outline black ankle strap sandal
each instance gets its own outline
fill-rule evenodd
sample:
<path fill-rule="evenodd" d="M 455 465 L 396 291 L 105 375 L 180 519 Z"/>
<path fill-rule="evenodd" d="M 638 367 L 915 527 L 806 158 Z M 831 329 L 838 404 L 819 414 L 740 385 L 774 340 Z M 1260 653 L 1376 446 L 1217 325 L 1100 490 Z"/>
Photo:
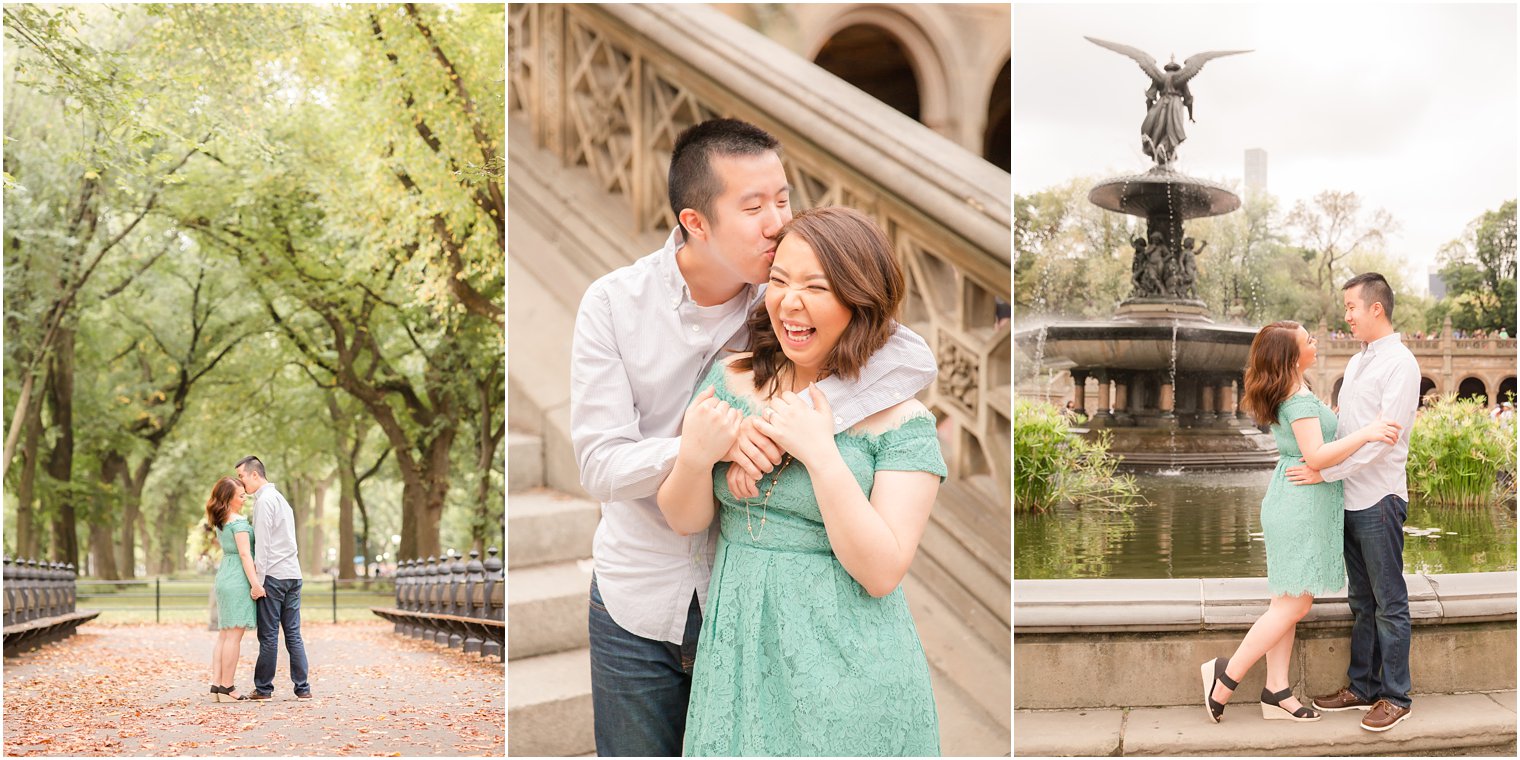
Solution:
<path fill-rule="evenodd" d="M 1292 720 L 1298 722 L 1308 722 L 1320 720 L 1320 714 L 1310 707 L 1302 706 L 1291 712 L 1281 705 L 1281 701 L 1293 697 L 1292 689 L 1289 687 L 1275 693 L 1263 688 L 1260 700 L 1264 719 Z"/>
<path fill-rule="evenodd" d="M 1226 705 L 1218 702 L 1211 697 L 1216 683 L 1221 683 L 1232 690 L 1237 689 L 1240 683 L 1227 675 L 1226 670 L 1229 662 L 1227 658 L 1217 658 L 1202 665 L 1201 669 L 1204 685 L 1204 700 L 1212 722 L 1218 723 Z"/>

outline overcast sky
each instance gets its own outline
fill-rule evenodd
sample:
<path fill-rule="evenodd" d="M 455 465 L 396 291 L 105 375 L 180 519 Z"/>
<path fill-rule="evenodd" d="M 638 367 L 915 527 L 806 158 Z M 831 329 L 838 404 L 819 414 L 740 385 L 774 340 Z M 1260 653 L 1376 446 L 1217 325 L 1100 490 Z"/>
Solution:
<path fill-rule="evenodd" d="M 1191 82 L 1196 122 L 1186 124 L 1187 140 L 1178 148 L 1178 168 L 1192 176 L 1238 182 L 1246 148 L 1268 151 L 1268 190 L 1280 199 L 1283 210 L 1326 189 L 1356 191 L 1368 208 L 1385 207 L 1403 228 L 1389 243 L 1390 252 L 1412 262 L 1408 272 L 1422 285 L 1440 246 L 1459 235 L 1468 221 L 1517 194 L 1517 65 L 1515 5 L 1014 5 L 1014 85 L 1013 176 L 1017 193 L 1033 192 L 1082 175 L 1109 176 L 1142 172 L 1151 164 L 1139 147 L 1147 77 L 1132 60 L 1083 40 L 1084 35 L 1141 48 L 1162 63 L 1210 50 L 1255 49 L 1252 53 L 1213 60 Z"/>

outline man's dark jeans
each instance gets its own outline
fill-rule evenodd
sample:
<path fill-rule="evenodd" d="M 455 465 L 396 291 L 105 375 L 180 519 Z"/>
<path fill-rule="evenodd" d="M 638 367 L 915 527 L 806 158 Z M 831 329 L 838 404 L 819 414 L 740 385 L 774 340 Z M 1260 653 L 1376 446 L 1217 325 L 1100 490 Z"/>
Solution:
<path fill-rule="evenodd" d="M 590 592 L 588 628 L 590 640 L 595 739 L 598 756 L 677 757 L 681 755 L 694 662 L 702 616 L 695 593 L 689 608 L 683 645 L 649 639 L 630 633 L 614 622 L 607 611 L 593 576 Z"/>
<path fill-rule="evenodd" d="M 1388 495 L 1368 509 L 1345 512 L 1344 555 L 1348 578 L 1348 598 L 1353 620 L 1348 676 L 1352 693 L 1368 701 L 1384 699 L 1400 707 L 1409 708 L 1411 683 L 1409 660 L 1411 633 L 1407 586 L 1402 574 L 1404 537 L 1402 528 L 1407 515 L 1407 502 L 1395 495 Z"/>
<path fill-rule="evenodd" d="M 300 629 L 300 594 L 302 583 L 301 579 L 280 579 L 267 576 L 264 581 L 265 597 L 257 600 L 257 628 L 259 643 L 259 653 L 254 672 L 254 690 L 265 695 L 273 693 L 273 680 L 277 664 L 279 637 L 283 629 L 289 659 L 290 673 L 296 695 L 310 692 L 308 680 L 308 664 Z"/>

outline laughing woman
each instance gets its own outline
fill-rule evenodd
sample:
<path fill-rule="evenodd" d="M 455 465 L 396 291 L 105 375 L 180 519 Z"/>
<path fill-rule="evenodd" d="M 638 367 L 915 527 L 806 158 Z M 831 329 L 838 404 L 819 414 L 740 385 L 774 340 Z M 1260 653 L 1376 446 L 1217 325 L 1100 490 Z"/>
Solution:
<path fill-rule="evenodd" d="M 1266 682 L 1260 698 L 1263 718 L 1305 722 L 1318 721 L 1320 713 L 1301 704 L 1293 695 L 1287 678 L 1297 622 L 1307 614 L 1316 596 L 1340 589 L 1346 582 L 1342 543 L 1344 508 L 1340 481 L 1298 486 L 1288 482 L 1284 470 L 1302 461 L 1319 470 L 1338 463 L 1369 441 L 1393 442 L 1399 437 L 1399 424 L 1380 419 L 1337 441 L 1337 416 L 1309 391 L 1303 373 L 1316 362 L 1317 342 L 1297 323 L 1283 320 L 1264 327 L 1252 341 L 1245 378 L 1242 405 L 1258 424 L 1269 424 L 1281 455 L 1261 506 L 1260 517 L 1266 546 L 1270 607 L 1252 626 L 1230 659 L 1216 658 L 1200 666 L 1208 718 L 1217 724 L 1238 682 L 1263 655 L 1267 662 Z"/>
<path fill-rule="evenodd" d="M 686 415 L 676 467 L 658 492 L 659 505 L 671 527 L 685 535 L 705 530 L 717 516 L 721 532 L 696 657 L 685 737 L 686 755 L 939 755 L 938 723 L 926 660 L 900 584 L 915 554 L 945 470 L 932 415 L 915 399 L 903 401 L 836 435 L 827 399 L 812 384 L 832 374 L 852 378 L 891 333 L 905 283 L 885 236 L 867 217 L 849 209 L 827 208 L 800 213 L 781 231 L 765 299 L 750 318 L 752 352 L 716 364 Z M 736 496 L 727 476 L 728 464 L 717 461 L 734 441 L 741 417 L 759 417 L 752 423 L 788 454 L 747 496 Z"/>

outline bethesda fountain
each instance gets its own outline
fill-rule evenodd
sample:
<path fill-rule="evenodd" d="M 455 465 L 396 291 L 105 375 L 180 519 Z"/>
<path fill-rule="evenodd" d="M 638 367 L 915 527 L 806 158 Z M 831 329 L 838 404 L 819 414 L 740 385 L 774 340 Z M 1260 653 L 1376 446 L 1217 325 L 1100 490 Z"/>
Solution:
<path fill-rule="evenodd" d="M 1215 324 L 1196 292 L 1197 258 L 1208 245 L 1185 235 L 1185 221 L 1226 214 L 1240 208 L 1240 198 L 1223 185 L 1183 174 L 1175 168 L 1177 146 L 1185 140 L 1184 117 L 1191 121 L 1193 98 L 1187 83 L 1212 59 L 1251 51 L 1203 52 L 1158 68 L 1155 59 L 1136 48 L 1089 37 L 1089 41 L 1132 58 L 1151 79 L 1142 126 L 1142 148 L 1155 165 L 1144 173 L 1104 180 L 1090 190 L 1088 200 L 1101 208 L 1146 219 L 1146 235 L 1133 241 L 1132 291 L 1109 320 L 1054 323 L 1015 332 L 1015 343 L 1040 371 L 1067 370 L 1073 381 L 1075 407 L 1089 419 L 1085 435 L 1096 436 L 1107 430 L 1111 449 L 1128 469 L 1230 469 L 1268 466 L 1277 459 L 1273 439 L 1260 431 L 1238 406 L 1253 328 Z M 1096 398 L 1085 393 L 1089 379 L 1097 380 Z"/>

